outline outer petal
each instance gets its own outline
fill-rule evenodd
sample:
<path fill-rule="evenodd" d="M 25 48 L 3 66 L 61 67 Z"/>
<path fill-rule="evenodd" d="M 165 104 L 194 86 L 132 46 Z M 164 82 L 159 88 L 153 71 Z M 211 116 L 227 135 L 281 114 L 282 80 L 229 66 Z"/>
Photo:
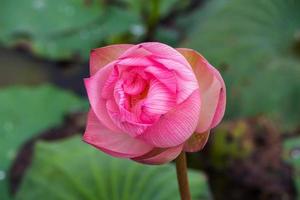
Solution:
<path fill-rule="evenodd" d="M 83 139 L 84 141 L 109 154 L 113 156 L 125 158 L 137 157 L 143 155 L 147 153 L 153 149 L 153 147 L 138 139 L 133 138 L 124 133 L 118 132 L 114 132 L 108 129 L 104 126 L 102 124 L 92 110 L 88 113 L 87 127 Z"/>
<path fill-rule="evenodd" d="M 146 57 L 130 57 L 126 58 L 123 58 L 119 60 L 117 64 L 123 66 L 137 66 L 144 67 L 149 66 L 154 64 L 153 61 L 152 61 Z"/>
<path fill-rule="evenodd" d="M 181 54 L 173 48 L 165 44 L 164 44 L 157 42 L 146 42 L 134 46 L 129 49 L 121 55 L 121 58 L 132 57 L 140 57 L 154 55 L 154 56 L 168 59 L 173 60 L 182 64 L 190 68 L 191 68 L 191 66 Z"/>
<path fill-rule="evenodd" d="M 145 164 L 151 164 L 155 165 L 167 163 L 175 159 L 180 153 L 182 151 L 183 145 L 178 145 L 180 146 L 164 149 L 156 148 L 144 155 L 139 157 L 133 158 L 132 159 L 138 162 Z"/>
<path fill-rule="evenodd" d="M 189 152 L 195 152 L 199 151 L 204 147 L 208 140 L 210 132 L 208 130 L 207 132 L 201 133 L 195 133 L 185 142 L 184 147 L 184 151 Z"/>
<path fill-rule="evenodd" d="M 225 111 L 226 99 L 226 90 L 224 82 L 219 72 L 206 61 L 205 58 L 195 51 L 190 49 L 182 49 L 176 49 L 183 54 L 192 67 L 197 78 L 199 84 L 201 95 L 202 104 L 201 109 L 199 123 L 195 132 L 202 133 L 216 126 L 220 122 L 223 117 Z"/>
<path fill-rule="evenodd" d="M 154 146 L 163 148 L 174 147 L 179 145 L 186 141 L 193 133 L 196 129 L 199 118 L 200 110 L 200 104 L 201 102 L 200 97 L 199 90 L 195 90 L 183 103 L 179 105 L 174 109 L 170 111 L 164 115 L 152 126 L 147 129 L 143 134 L 138 137 L 145 141 L 145 142 Z"/>
<path fill-rule="evenodd" d="M 90 104 L 91 104 L 92 109 L 98 118 L 103 124 L 105 126 L 110 129 L 114 131 L 120 131 L 120 129 L 115 125 L 110 117 L 107 112 L 106 103 L 106 99 L 102 98 L 102 91 L 104 86 L 105 86 L 107 78 L 109 77 L 113 69 L 113 64 L 111 64 L 104 67 L 100 70 L 93 76 L 83 80 L 85 81 L 85 85 L 87 92 Z"/>
<path fill-rule="evenodd" d="M 127 44 L 121 44 L 119 45 L 112 45 L 100 48 L 93 49 L 90 54 L 90 75 L 94 75 L 97 71 L 109 63 L 115 60 L 128 49 L 135 45 Z"/>

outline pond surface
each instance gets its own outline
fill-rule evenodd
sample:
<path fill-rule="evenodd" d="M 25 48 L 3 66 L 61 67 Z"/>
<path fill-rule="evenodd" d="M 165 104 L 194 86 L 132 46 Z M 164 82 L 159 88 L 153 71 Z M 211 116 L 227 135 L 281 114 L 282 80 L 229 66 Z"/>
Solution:
<path fill-rule="evenodd" d="M 0 48 L 0 87 L 4 87 L 14 85 L 25 85 L 32 86 L 41 84 L 50 83 L 54 84 L 62 88 L 71 90 L 75 92 L 80 95 L 85 96 L 86 94 L 84 89 L 83 80 L 84 77 L 88 77 L 88 63 L 76 63 L 56 62 L 39 59 L 32 56 L 28 53 L 18 50 L 13 50 L 2 48 Z"/>

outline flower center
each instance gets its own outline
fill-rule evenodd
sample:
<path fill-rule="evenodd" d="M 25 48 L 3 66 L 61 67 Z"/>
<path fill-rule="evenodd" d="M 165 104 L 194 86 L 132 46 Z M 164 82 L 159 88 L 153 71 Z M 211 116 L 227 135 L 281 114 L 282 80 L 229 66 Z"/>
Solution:
<path fill-rule="evenodd" d="M 149 81 L 145 79 L 147 77 L 143 76 L 138 72 L 132 71 L 128 71 L 130 72 L 123 73 L 122 76 L 123 82 L 122 86 L 127 99 L 128 110 L 131 111 L 136 109 L 135 107 L 144 99 L 147 97 L 149 89 Z"/>
<path fill-rule="evenodd" d="M 132 108 L 136 106 L 136 104 L 147 97 L 149 89 L 149 84 L 146 84 L 146 86 L 142 92 L 136 95 L 131 95 L 129 96 L 130 106 Z"/>

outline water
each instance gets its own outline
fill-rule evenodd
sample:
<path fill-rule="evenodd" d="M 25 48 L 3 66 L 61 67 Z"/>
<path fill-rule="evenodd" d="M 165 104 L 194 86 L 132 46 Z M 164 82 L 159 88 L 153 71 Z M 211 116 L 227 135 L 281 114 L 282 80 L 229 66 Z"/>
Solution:
<path fill-rule="evenodd" d="M 89 76 L 89 71 L 88 62 L 82 63 L 77 62 L 71 63 L 57 62 L 40 59 L 33 56 L 29 53 L 26 53 L 22 51 L 12 50 L 0 47 L 0 88 L 9 86 L 14 85 L 25 85 L 30 86 L 43 84 L 47 83 L 51 83 L 65 89 L 71 90 L 80 95 L 84 96 L 86 95 L 82 79 Z M 12 128 L 11 124 L 4 124 L 6 129 Z"/>

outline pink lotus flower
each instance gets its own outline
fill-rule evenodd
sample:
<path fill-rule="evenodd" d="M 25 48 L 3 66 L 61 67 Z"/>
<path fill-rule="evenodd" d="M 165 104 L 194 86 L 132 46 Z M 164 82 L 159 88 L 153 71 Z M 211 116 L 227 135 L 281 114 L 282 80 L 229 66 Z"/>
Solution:
<path fill-rule="evenodd" d="M 87 127 L 84 136 L 84 141 L 109 154 L 116 157 L 129 158 L 138 162 L 150 164 L 160 164 L 168 162 L 176 158 L 182 150 L 192 152 L 200 150 L 206 143 L 210 130 L 220 122 L 224 114 L 226 99 L 226 95 L 224 82 L 218 71 L 213 67 L 196 51 L 189 49 L 174 49 L 164 44 L 152 42 L 135 45 L 121 44 L 95 49 L 91 52 L 90 65 L 90 78 L 85 79 L 85 84 L 91 106 L 87 122 Z"/>

